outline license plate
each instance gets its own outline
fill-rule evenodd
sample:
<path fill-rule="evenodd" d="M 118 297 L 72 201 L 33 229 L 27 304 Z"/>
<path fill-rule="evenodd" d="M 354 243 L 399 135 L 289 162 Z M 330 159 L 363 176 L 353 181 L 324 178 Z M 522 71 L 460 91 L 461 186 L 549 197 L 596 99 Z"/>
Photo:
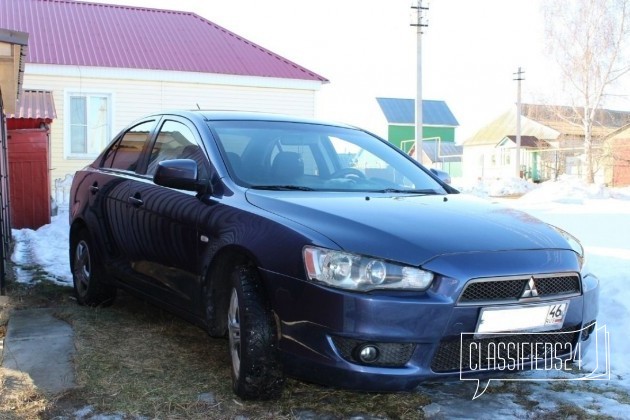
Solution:
<path fill-rule="evenodd" d="M 534 305 L 503 307 L 490 307 L 482 308 L 477 326 L 476 333 L 520 332 L 526 331 L 531 332 L 551 331 L 562 328 L 569 304 L 568 300 L 544 305 Z"/>

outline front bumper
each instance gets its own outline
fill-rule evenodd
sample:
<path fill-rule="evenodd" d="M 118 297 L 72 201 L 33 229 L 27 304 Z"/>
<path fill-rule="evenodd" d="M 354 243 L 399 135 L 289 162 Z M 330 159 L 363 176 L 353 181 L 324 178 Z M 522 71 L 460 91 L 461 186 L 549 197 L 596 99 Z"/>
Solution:
<path fill-rule="evenodd" d="M 488 305 L 458 305 L 457 300 L 466 282 L 444 275 L 428 292 L 419 294 L 410 293 L 364 294 L 329 288 L 266 271 L 263 276 L 278 323 L 280 349 L 287 374 L 305 380 L 336 387 L 369 391 L 391 391 L 410 390 L 427 380 L 458 379 L 460 375 L 488 374 L 488 366 L 478 369 L 467 369 L 481 356 L 467 351 L 475 340 L 471 333 L 475 331 L 481 308 Z M 553 356 L 563 359 L 571 357 L 571 351 L 579 341 L 584 347 L 589 341 L 581 342 L 583 334 L 580 330 L 596 319 L 598 304 L 598 280 L 592 276 L 583 278 L 581 295 L 557 299 L 570 302 L 561 333 L 555 332 L 553 340 L 571 343 Z M 360 351 L 365 346 L 375 346 L 384 357 L 374 363 L 366 363 L 361 360 Z M 477 340 L 482 345 L 514 342 L 513 335 Z M 540 338 L 536 333 L 529 336 L 519 334 L 521 341 L 534 341 Z M 535 364 L 524 360 L 515 370 L 527 370 Z M 553 303 L 554 299 L 543 302 Z"/>

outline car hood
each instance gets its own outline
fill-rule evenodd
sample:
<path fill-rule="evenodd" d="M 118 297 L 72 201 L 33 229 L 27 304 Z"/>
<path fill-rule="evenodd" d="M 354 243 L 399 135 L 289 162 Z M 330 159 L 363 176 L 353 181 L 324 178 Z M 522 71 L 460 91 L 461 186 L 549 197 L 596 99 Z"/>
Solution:
<path fill-rule="evenodd" d="M 345 251 L 373 256 L 416 265 L 420 265 L 440 255 L 461 253 L 545 249 L 571 249 L 568 243 L 555 229 L 526 213 L 463 194 L 449 195 L 421 195 L 288 191 L 268 191 L 248 190 L 246 194 L 248 201 L 253 205 L 303 225 L 329 238 Z"/>

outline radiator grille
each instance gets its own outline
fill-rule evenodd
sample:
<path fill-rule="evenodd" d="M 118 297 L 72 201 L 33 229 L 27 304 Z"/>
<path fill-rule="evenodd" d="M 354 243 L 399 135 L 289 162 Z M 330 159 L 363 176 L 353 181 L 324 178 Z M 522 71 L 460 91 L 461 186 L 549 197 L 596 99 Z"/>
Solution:
<path fill-rule="evenodd" d="M 485 302 L 514 302 L 519 300 L 529 285 L 532 278 L 534 279 L 534 285 L 537 293 L 537 297 L 544 298 L 553 298 L 568 295 L 578 294 L 581 292 L 580 283 L 580 279 L 578 275 L 556 275 L 558 276 L 534 277 L 530 277 L 514 279 L 512 278 L 492 279 L 477 281 L 473 281 L 466 285 L 459 299 L 459 303 L 471 304 Z"/>

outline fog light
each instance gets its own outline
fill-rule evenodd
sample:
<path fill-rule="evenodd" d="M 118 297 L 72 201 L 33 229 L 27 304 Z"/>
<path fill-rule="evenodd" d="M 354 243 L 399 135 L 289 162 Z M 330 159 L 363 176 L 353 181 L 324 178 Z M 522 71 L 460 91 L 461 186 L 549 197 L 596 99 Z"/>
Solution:
<path fill-rule="evenodd" d="M 373 345 L 368 344 L 361 347 L 358 352 L 359 358 L 363 363 L 371 363 L 377 360 L 379 356 L 379 351 L 377 347 Z"/>

